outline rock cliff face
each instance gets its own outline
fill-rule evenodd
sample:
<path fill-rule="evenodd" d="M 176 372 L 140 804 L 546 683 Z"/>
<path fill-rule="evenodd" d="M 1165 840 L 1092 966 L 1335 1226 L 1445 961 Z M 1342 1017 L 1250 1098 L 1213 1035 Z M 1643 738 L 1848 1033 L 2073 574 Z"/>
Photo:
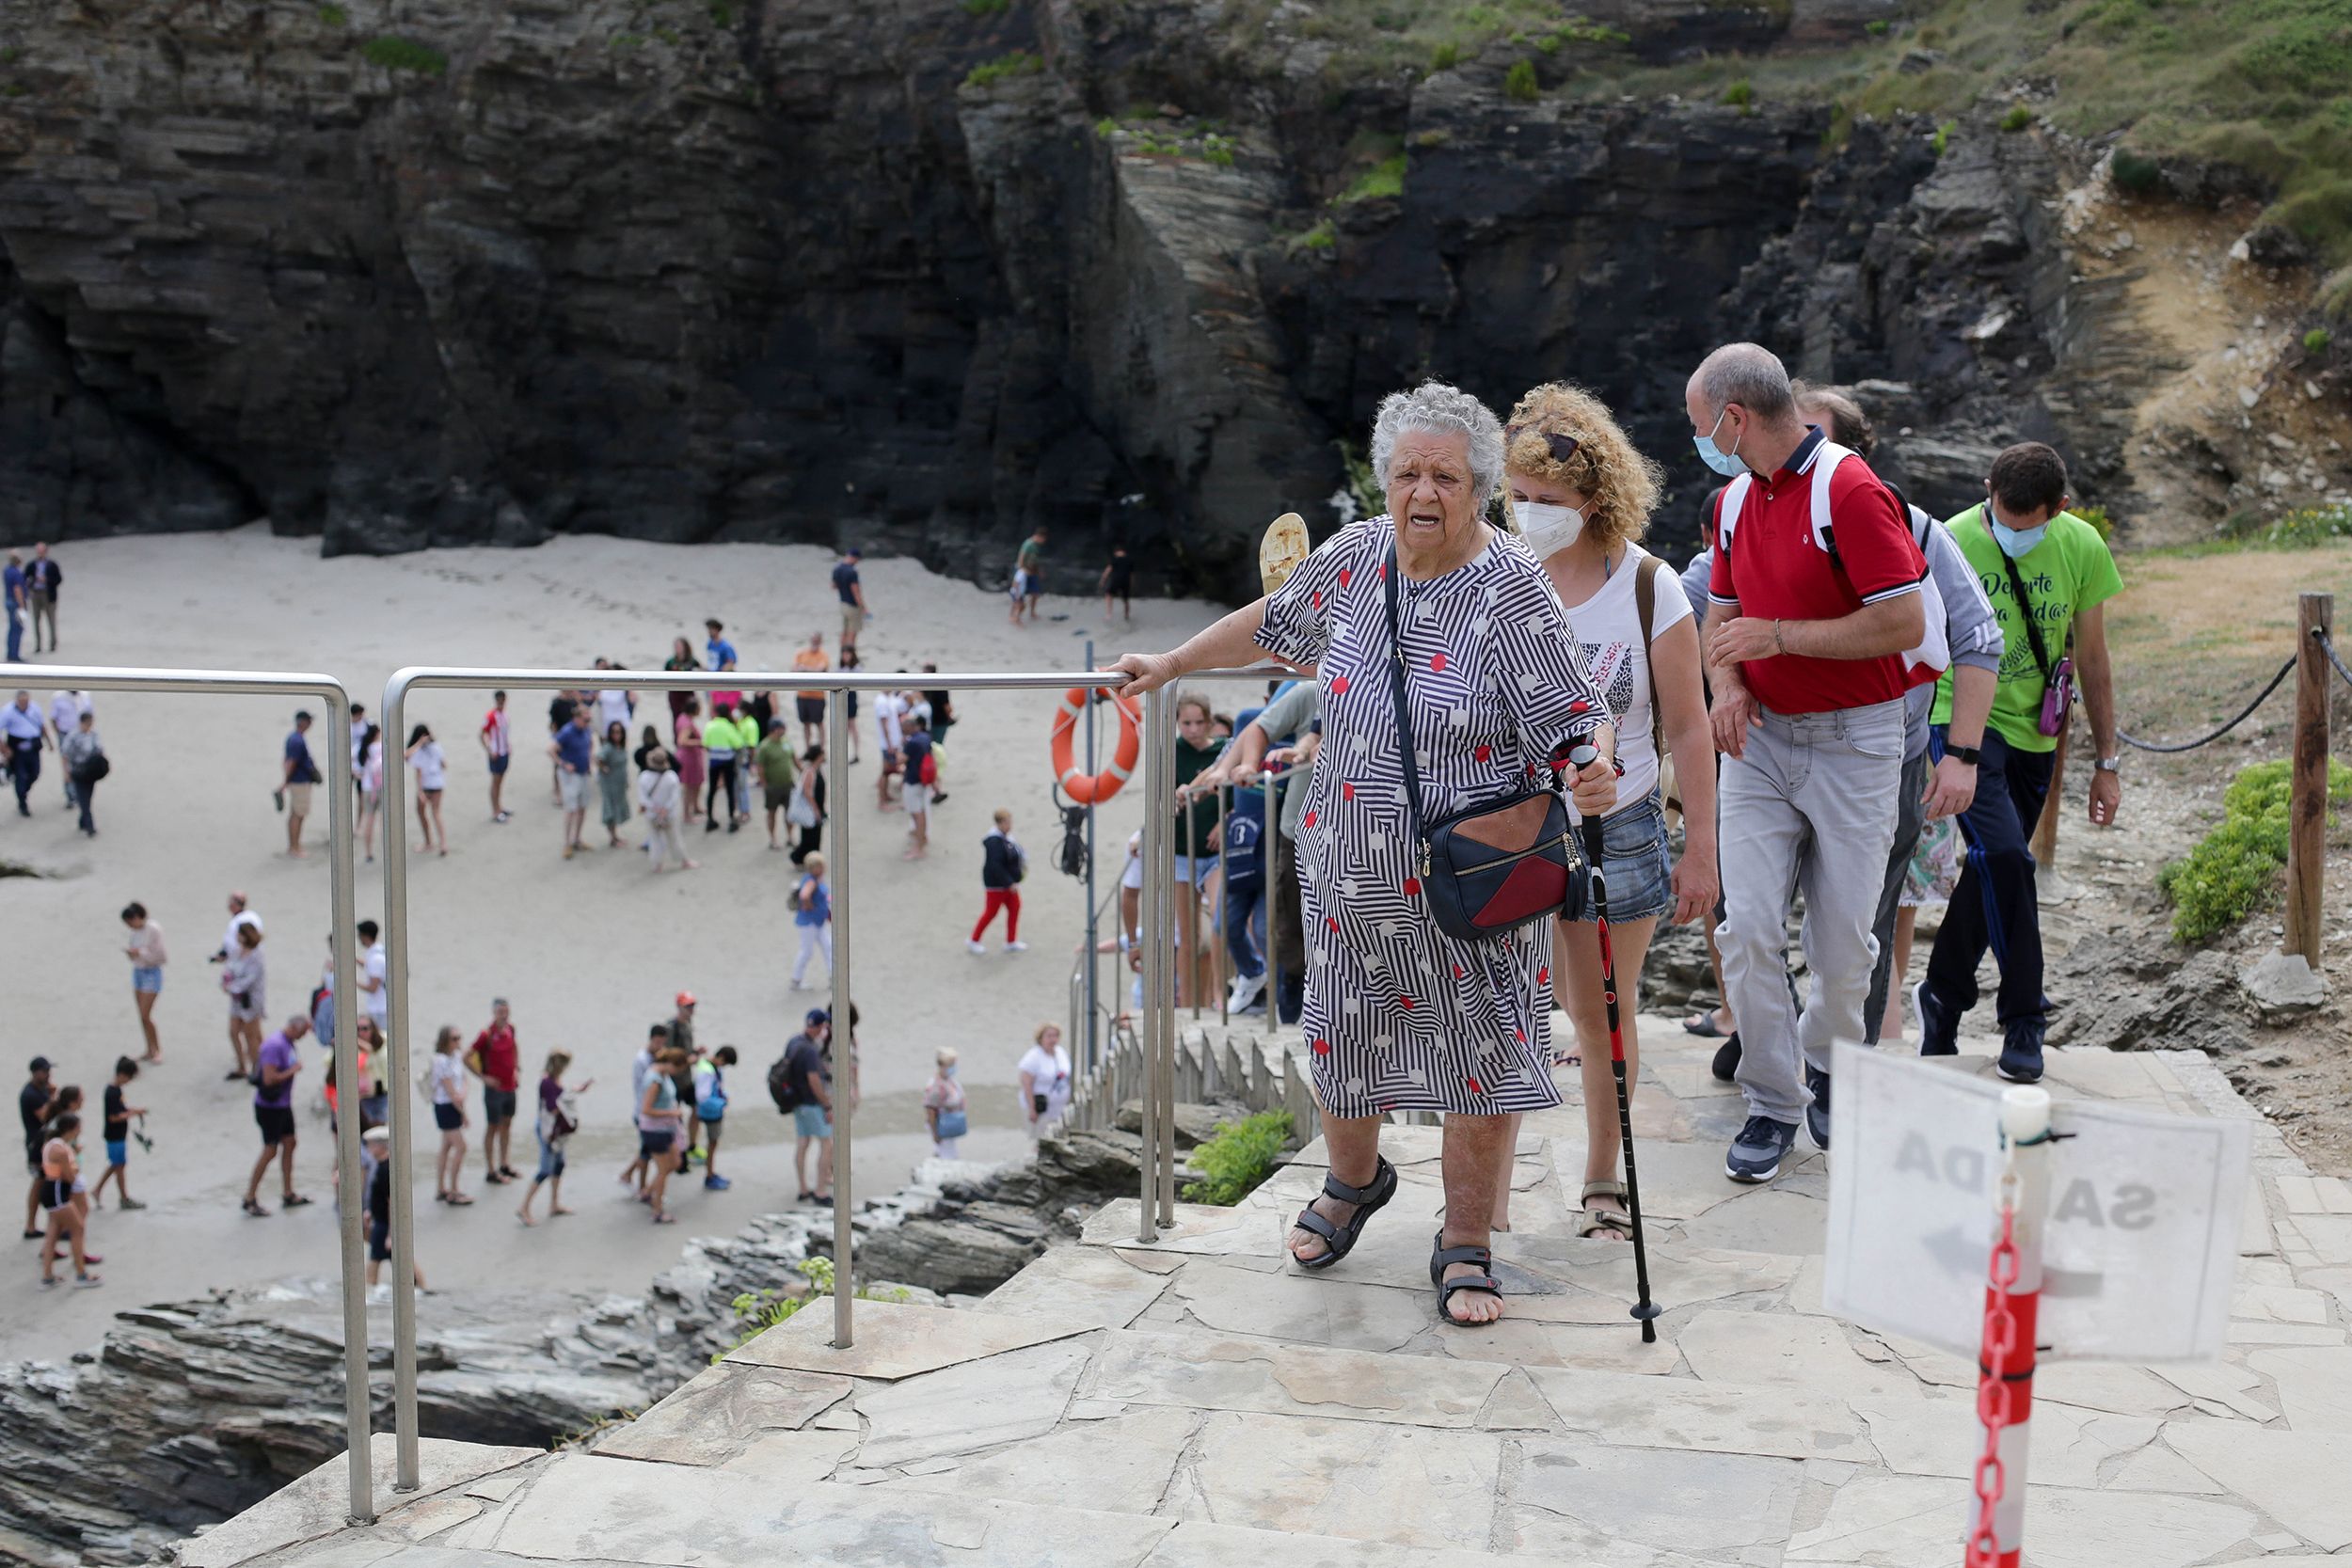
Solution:
<path fill-rule="evenodd" d="M 1502 56 L 1336 82 L 1312 8 L 1089 0 L 0 0 L 0 519 L 18 536 L 221 527 L 262 515 L 334 551 L 533 541 L 565 529 L 663 539 L 859 539 L 976 577 L 1001 572 L 1013 538 L 1045 525 L 1057 587 L 1089 582 L 1105 537 L 1131 543 L 1152 585 L 1241 590 L 1257 527 L 1286 507 L 1319 519 L 1378 395 L 1430 372 L 1498 400 L 1562 374 L 1602 389 L 1694 498 L 1678 384 L 1709 343 L 1761 330 L 1819 378 L 1886 378 L 1917 441 L 1898 462 L 1931 506 L 1967 499 L 1988 445 L 2024 434 L 2058 437 L 2100 482 L 2122 484 L 2110 412 L 2080 385 L 2116 345 L 2085 323 L 2046 206 L 2064 181 L 2036 137 L 1964 137 L 1939 162 L 1921 125 L 1863 125 L 1830 151 L 1821 110 L 1575 98 L 1551 90 L 1575 52 L 1542 56 L 1534 102 L 1502 91 Z M 1650 60 L 1700 49 L 1831 47 L 1893 9 L 1892 0 L 1754 6 L 1623 0 L 1593 8 Z"/>

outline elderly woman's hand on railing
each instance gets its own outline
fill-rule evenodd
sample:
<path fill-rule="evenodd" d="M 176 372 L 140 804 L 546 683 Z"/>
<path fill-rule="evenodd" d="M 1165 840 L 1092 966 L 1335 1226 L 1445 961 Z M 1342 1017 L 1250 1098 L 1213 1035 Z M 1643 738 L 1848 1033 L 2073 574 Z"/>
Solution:
<path fill-rule="evenodd" d="M 1115 662 L 1102 667 L 1105 672 L 1125 674 L 1129 679 L 1119 690 L 1132 699 L 1167 685 L 1182 676 L 1183 669 L 1175 654 L 1129 653 L 1121 656 Z"/>

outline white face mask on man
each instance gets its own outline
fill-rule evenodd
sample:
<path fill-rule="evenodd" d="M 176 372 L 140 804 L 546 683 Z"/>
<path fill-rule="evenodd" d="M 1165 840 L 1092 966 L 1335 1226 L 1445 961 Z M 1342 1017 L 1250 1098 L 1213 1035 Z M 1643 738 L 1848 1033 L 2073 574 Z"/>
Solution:
<path fill-rule="evenodd" d="M 1532 551 L 1539 561 L 1573 545 L 1581 534 L 1586 519 L 1584 511 L 1560 504 L 1515 500 L 1514 507 L 1520 532 Z"/>

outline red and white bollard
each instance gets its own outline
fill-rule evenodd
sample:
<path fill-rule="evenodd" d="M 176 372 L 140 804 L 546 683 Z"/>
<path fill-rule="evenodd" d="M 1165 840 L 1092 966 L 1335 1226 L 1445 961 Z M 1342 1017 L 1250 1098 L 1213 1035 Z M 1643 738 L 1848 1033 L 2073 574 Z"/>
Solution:
<path fill-rule="evenodd" d="M 2020 1085 L 2004 1090 L 2001 1108 L 2002 1164 L 1995 1190 L 1996 1212 L 1986 1298 L 1978 1409 L 1985 1439 L 1973 1473 L 1973 1501 L 1964 1568 L 2018 1568 L 2021 1553 L 2043 1230 L 2048 1206 L 2051 1101 L 2046 1089 Z"/>

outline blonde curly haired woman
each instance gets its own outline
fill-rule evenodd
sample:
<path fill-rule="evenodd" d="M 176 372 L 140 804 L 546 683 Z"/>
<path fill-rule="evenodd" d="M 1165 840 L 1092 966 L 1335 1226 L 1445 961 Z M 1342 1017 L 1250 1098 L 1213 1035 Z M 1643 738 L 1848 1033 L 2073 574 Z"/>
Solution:
<path fill-rule="evenodd" d="M 1639 545 L 1658 498 L 1661 471 L 1636 450 L 1602 403 L 1580 388 L 1553 382 L 1529 391 L 1514 409 L 1505 430 L 1506 488 L 1521 542 L 1542 563 L 1615 722 L 1623 777 L 1603 829 L 1611 932 L 1617 974 L 1631 987 L 1660 917 L 1677 922 L 1708 918 L 1717 899 L 1713 750 L 1702 684 L 1697 622 L 1674 573 Z M 1630 1231 L 1617 1168 L 1619 1146 L 1597 929 L 1590 921 L 1557 925 L 1553 940 L 1554 995 L 1574 1027 L 1589 1130 L 1579 1235 L 1623 1240 Z M 1661 737 L 1677 763 L 1686 846 L 1679 863 L 1670 860 L 1661 785 Z M 1497 1190 L 1495 1227 L 1507 1230 L 1514 1129 L 1502 1143 L 1504 1172 Z M 1639 1075 L 1634 1006 L 1621 1009 L 1629 1084 Z"/>

